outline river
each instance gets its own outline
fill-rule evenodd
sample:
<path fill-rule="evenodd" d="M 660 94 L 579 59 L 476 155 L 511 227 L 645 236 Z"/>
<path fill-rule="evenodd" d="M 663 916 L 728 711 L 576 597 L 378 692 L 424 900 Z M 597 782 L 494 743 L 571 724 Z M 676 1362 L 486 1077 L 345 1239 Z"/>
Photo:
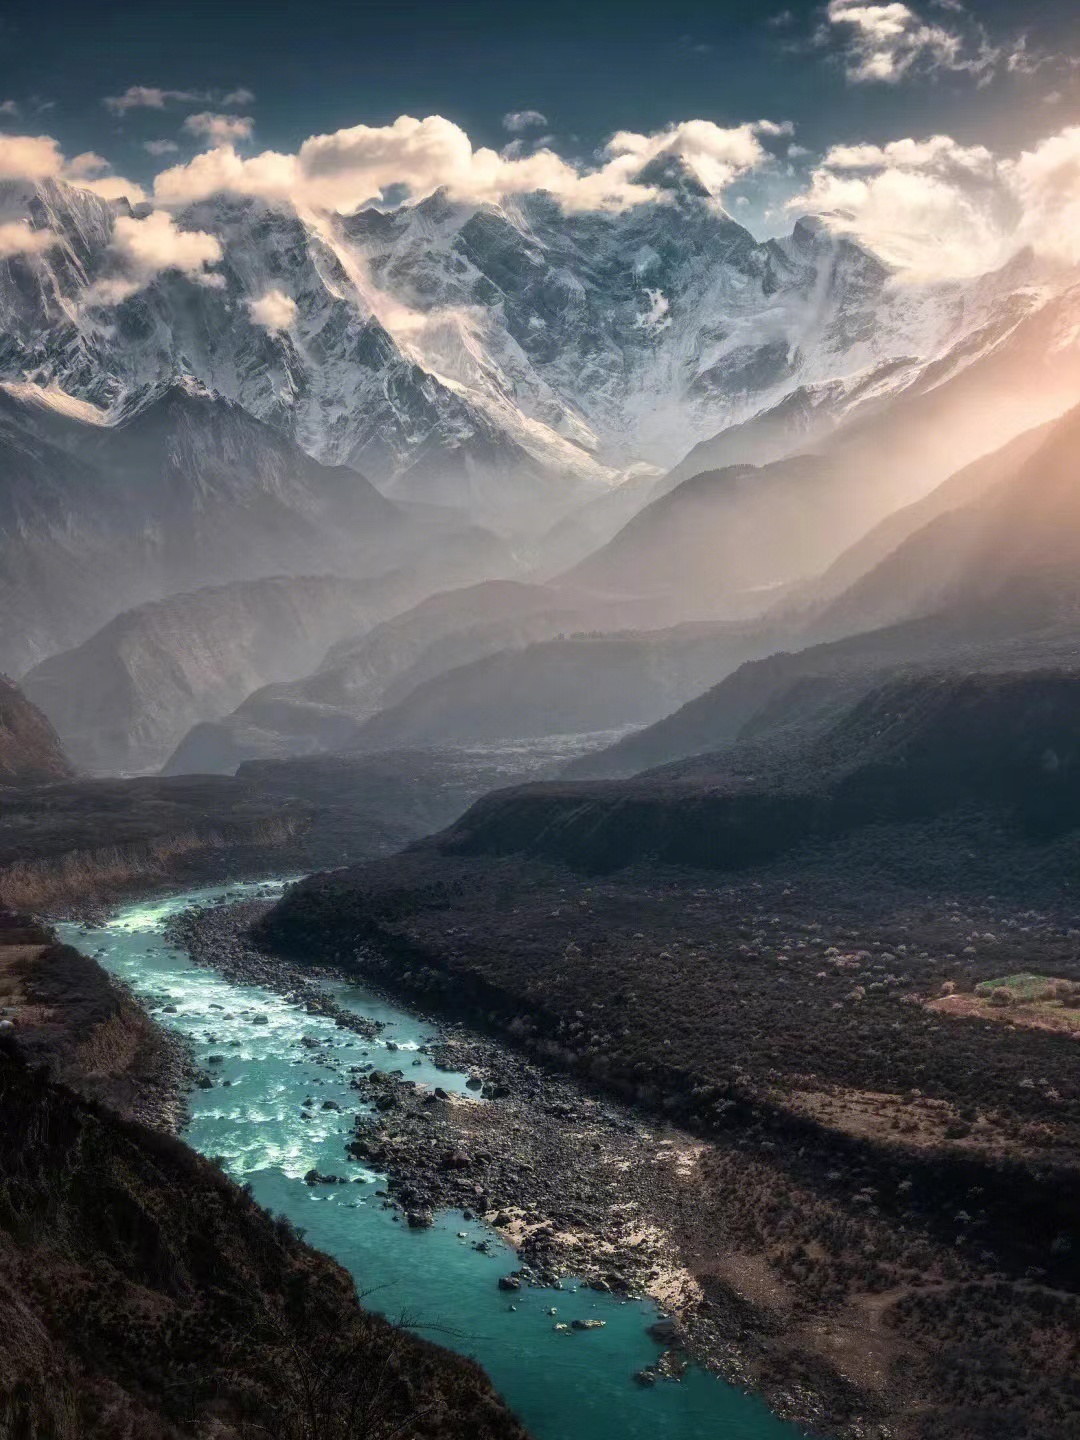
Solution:
<path fill-rule="evenodd" d="M 465 1094 L 466 1075 L 436 1070 L 418 1048 L 434 1029 L 349 982 L 329 986 L 338 1005 L 387 1025 L 375 1042 L 298 1007 L 267 988 L 233 983 L 166 943 L 163 926 L 177 910 L 217 901 L 225 890 L 206 888 L 117 910 L 103 927 L 61 926 L 62 938 L 89 953 L 132 989 L 158 1022 L 189 1041 L 196 1062 L 214 1079 L 213 1088 L 193 1090 L 185 1140 L 206 1156 L 218 1156 L 233 1179 L 250 1185 L 259 1203 L 300 1227 L 309 1243 L 336 1258 L 353 1275 L 367 1305 L 480 1362 L 537 1440 L 796 1440 L 802 1432 L 772 1416 L 763 1402 L 693 1367 L 680 1382 L 662 1381 L 650 1390 L 634 1384 L 633 1374 L 657 1359 L 660 1349 L 645 1333 L 657 1312 L 650 1305 L 578 1288 L 567 1278 L 561 1291 L 525 1289 L 511 1296 L 497 1289 L 498 1277 L 517 1267 L 516 1258 L 490 1229 L 459 1214 L 440 1214 L 431 1230 L 410 1230 L 396 1212 L 383 1206 L 383 1178 L 345 1156 L 359 1102 L 349 1083 L 353 1065 L 399 1070 L 418 1082 Z M 554 1325 L 576 1319 L 602 1319 L 605 1327 L 583 1332 L 555 1332 Z M 311 1170 L 347 1178 L 348 1184 L 308 1186 L 303 1178 Z M 229 896 L 272 894 L 279 885 L 228 886 Z M 487 1240 L 490 1254 L 474 1248 Z"/>

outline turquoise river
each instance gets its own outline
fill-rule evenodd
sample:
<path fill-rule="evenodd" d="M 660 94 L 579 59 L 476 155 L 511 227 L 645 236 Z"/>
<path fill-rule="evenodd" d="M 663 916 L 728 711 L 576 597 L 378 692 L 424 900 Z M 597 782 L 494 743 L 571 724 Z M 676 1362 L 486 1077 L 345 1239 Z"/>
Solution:
<path fill-rule="evenodd" d="M 258 986 L 232 983 L 168 944 L 162 929 L 173 912 L 220 899 L 221 889 L 203 889 L 119 910 L 100 928 L 62 926 L 63 938 L 85 950 L 130 987 L 161 1024 L 181 1035 L 215 1086 L 192 1091 L 186 1140 L 202 1154 L 220 1157 L 236 1181 L 250 1184 L 259 1203 L 301 1227 L 308 1242 L 333 1256 L 353 1274 L 366 1304 L 479 1361 L 538 1440 L 796 1440 L 801 1432 L 773 1417 L 762 1402 L 699 1370 L 647 1390 L 633 1383 L 633 1373 L 656 1360 L 660 1349 L 645 1333 L 657 1313 L 648 1305 L 579 1289 L 567 1278 L 562 1291 L 534 1290 L 508 1296 L 497 1288 L 498 1277 L 515 1267 L 515 1258 L 485 1226 L 452 1213 L 440 1215 L 430 1231 L 410 1231 L 376 1195 L 384 1179 L 345 1157 L 357 1100 L 349 1085 L 351 1066 L 402 1069 L 417 1081 L 463 1093 L 466 1077 L 435 1070 L 418 1049 L 433 1027 L 345 981 L 328 986 L 340 1006 L 387 1023 L 378 1041 L 369 1041 Z M 554 1331 L 553 1306 L 559 1320 L 602 1318 L 605 1327 L 571 1334 Z M 313 1168 L 358 1182 L 349 1185 L 308 1186 L 302 1177 Z M 272 894 L 278 886 L 229 887 L 229 894 Z M 483 1238 L 490 1242 L 490 1255 L 473 1248 Z M 342 1109 L 321 1108 L 329 1100 Z"/>

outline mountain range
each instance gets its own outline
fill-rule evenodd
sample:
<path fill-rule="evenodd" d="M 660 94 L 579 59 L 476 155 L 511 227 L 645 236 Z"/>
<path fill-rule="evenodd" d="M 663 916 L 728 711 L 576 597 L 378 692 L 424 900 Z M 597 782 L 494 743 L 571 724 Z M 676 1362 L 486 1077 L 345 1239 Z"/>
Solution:
<path fill-rule="evenodd" d="M 1021 253 L 1000 270 L 966 281 L 916 282 L 817 221 L 799 220 L 789 235 L 760 242 L 722 210 L 688 171 L 669 163 L 651 176 L 664 198 L 619 212 L 568 212 L 544 193 L 464 205 L 444 194 L 339 216 L 222 194 L 175 212 L 172 224 L 211 237 L 220 256 L 202 273 L 152 268 L 118 289 L 119 236 L 150 219 L 151 206 L 103 198 L 67 181 L 0 183 L 0 215 L 51 233 L 50 245 L 0 262 L 0 666 L 21 677 L 75 763 L 93 772 L 235 768 L 243 759 L 355 747 L 479 743 L 652 724 L 744 664 L 946 611 L 952 616 L 1030 596 L 1034 558 L 1065 573 L 1074 561 L 1056 525 L 1072 484 L 1068 444 L 1053 461 L 1056 417 L 1080 397 L 1080 274 Z M 1004 482 L 1046 491 L 1043 510 L 1005 496 Z M 1004 567 L 1016 580 L 1005 599 L 987 581 Z"/>
<path fill-rule="evenodd" d="M 52 248 L 0 264 L 0 377 L 84 401 L 113 424 L 177 381 L 196 384 L 272 426 L 321 463 L 359 469 L 395 498 L 454 504 L 514 532 L 607 489 L 636 466 L 716 468 L 715 436 L 742 433 L 740 459 L 774 458 L 810 434 L 899 394 L 921 391 L 996 351 L 1048 305 L 1075 309 L 1071 272 L 1046 269 L 1025 253 L 1000 271 L 969 282 L 903 284 L 871 253 L 805 219 L 787 237 L 760 242 L 721 209 L 689 171 L 671 165 L 649 182 L 663 185 L 664 200 L 618 212 L 567 213 L 543 192 L 495 204 L 462 205 L 440 191 L 420 202 L 341 217 L 283 209 L 223 194 L 177 213 L 176 227 L 212 236 L 223 252 L 211 280 L 167 268 L 109 307 L 95 298 L 114 269 L 116 220 L 145 220 L 149 206 L 110 201 L 63 181 L 0 184 L 0 213 L 52 232 Z M 251 305 L 272 290 L 295 305 L 293 322 L 276 329 L 258 321 Z"/>

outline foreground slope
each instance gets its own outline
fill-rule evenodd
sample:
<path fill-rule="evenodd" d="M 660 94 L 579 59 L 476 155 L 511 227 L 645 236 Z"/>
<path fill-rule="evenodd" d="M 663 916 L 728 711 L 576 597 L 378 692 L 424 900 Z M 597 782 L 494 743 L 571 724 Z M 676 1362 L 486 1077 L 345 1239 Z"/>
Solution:
<path fill-rule="evenodd" d="M 217 1169 L 174 1139 L 125 1121 L 53 1084 L 5 1051 L 0 1054 L 0 1314 L 6 1339 L 0 1354 L 0 1429 L 6 1434 L 50 1435 L 62 1440 L 129 1435 L 172 1437 L 210 1432 L 224 1437 L 332 1434 L 353 1440 L 404 1434 L 470 1440 L 524 1435 L 479 1369 L 360 1310 L 352 1281 L 335 1263 L 303 1245 L 289 1225 L 274 1221 Z"/>

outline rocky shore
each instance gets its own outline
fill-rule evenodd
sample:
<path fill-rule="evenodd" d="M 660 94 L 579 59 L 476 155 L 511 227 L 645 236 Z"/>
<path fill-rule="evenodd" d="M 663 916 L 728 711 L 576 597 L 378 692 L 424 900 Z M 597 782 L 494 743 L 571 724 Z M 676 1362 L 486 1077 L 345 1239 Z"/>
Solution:
<path fill-rule="evenodd" d="M 519 1263 L 499 1280 L 510 1296 L 521 1287 L 559 1287 L 570 1279 L 599 1291 L 654 1300 L 662 1313 L 653 1334 L 666 1348 L 659 1361 L 634 1377 L 643 1385 L 676 1381 L 691 1359 L 743 1388 L 761 1390 L 776 1413 L 819 1432 L 857 1440 L 886 1436 L 883 1397 L 843 1372 L 826 1355 L 802 1349 L 795 1365 L 786 1334 L 792 1318 L 777 1307 L 749 1257 L 722 1276 L 701 1262 L 718 1237 L 701 1234 L 700 1141 L 674 1126 L 658 1124 L 540 1066 L 493 1038 L 439 1016 L 440 1037 L 424 1048 L 439 1068 L 469 1075 L 470 1099 L 415 1083 L 405 1060 L 400 1071 L 356 1073 L 352 1081 L 359 1105 L 349 1156 L 387 1175 L 387 1199 L 413 1227 L 430 1224 L 436 1212 L 450 1210 L 492 1226 L 516 1251 Z M 172 940 L 233 981 L 266 985 L 296 1003 L 375 1039 L 380 1028 L 334 1005 L 320 985 L 333 971 L 304 967 L 254 946 L 247 932 L 269 906 L 265 899 L 236 902 L 226 895 L 220 904 L 179 914 L 169 926 Z M 313 1174 L 312 1184 L 334 1178 Z"/>

